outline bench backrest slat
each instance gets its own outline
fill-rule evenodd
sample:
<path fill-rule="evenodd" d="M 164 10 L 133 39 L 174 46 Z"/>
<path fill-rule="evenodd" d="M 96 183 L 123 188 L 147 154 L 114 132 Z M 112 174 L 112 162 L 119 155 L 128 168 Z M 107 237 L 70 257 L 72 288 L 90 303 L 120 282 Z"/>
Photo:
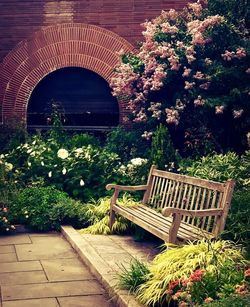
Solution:
<path fill-rule="evenodd" d="M 227 188 L 227 183 L 220 183 L 192 177 L 171 173 L 164 171 L 158 170 L 153 166 L 151 169 L 150 174 L 148 179 L 149 187 L 144 198 L 144 203 L 147 203 L 154 208 L 159 210 L 168 207 L 192 210 L 196 210 L 218 208 L 224 209 L 224 207 L 228 206 L 228 198 L 224 194 Z M 211 233 L 217 233 L 221 230 L 222 226 L 218 225 L 219 216 L 213 216 L 197 218 L 188 216 L 183 216 L 182 221 Z M 227 214 L 229 208 L 225 208 L 226 214 Z"/>

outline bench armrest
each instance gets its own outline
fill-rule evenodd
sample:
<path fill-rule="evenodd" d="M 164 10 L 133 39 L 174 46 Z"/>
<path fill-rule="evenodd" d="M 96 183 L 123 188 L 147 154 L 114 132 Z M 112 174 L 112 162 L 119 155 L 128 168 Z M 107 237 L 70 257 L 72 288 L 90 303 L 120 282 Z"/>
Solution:
<path fill-rule="evenodd" d="M 173 217 L 173 220 L 169 230 L 169 242 L 175 244 L 179 227 L 180 227 L 182 216 L 199 217 L 215 216 L 219 216 L 222 215 L 223 211 L 222 209 L 212 209 L 196 210 L 192 210 L 173 208 L 165 208 L 161 211 L 163 215 L 169 217 L 172 213 Z"/>
<path fill-rule="evenodd" d="M 145 190 L 147 189 L 147 185 L 128 186 L 119 185 L 113 184 L 107 184 L 106 187 L 107 190 L 116 189 L 114 190 L 121 191 L 134 191 Z"/>
<path fill-rule="evenodd" d="M 165 208 L 161 211 L 164 216 L 168 216 L 172 214 L 178 214 L 186 216 L 195 217 L 201 217 L 214 216 L 218 216 L 222 215 L 223 211 L 222 209 L 212 209 L 194 210 L 183 209 L 173 208 Z"/>

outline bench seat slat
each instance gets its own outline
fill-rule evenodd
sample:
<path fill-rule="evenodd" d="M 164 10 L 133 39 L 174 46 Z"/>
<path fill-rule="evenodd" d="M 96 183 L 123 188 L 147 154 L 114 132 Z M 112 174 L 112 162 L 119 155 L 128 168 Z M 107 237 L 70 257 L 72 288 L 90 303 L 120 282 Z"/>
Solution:
<path fill-rule="evenodd" d="M 172 223 L 172 218 L 163 216 L 159 213 L 152 209 L 146 206 L 142 205 L 131 207 L 122 207 L 117 205 L 113 205 L 113 210 L 120 214 L 131 221 L 149 231 L 162 239 L 167 242 L 169 229 Z M 201 236 L 201 230 L 197 227 L 191 227 L 182 221 L 178 233 L 178 238 L 185 240 L 198 240 Z M 203 235 L 207 237 L 212 237 L 211 234 L 203 231 Z"/>

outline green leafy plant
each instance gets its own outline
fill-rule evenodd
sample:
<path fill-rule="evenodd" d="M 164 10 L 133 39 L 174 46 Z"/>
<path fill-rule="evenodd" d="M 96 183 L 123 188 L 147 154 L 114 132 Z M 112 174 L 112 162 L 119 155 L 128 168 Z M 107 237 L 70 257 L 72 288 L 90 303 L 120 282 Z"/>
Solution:
<path fill-rule="evenodd" d="M 126 163 L 133 158 L 138 157 L 146 157 L 148 152 L 148 142 L 144 141 L 141 137 L 141 131 L 137 129 L 138 130 L 126 130 L 119 126 L 111 131 L 108 135 L 106 140 L 105 147 L 107 150 L 118 155 L 123 163 Z"/>
<path fill-rule="evenodd" d="M 152 164 L 156 164 L 159 169 L 166 170 L 166 169 L 170 170 L 174 170 L 177 168 L 178 156 L 178 155 L 175 150 L 170 136 L 167 128 L 161 124 L 157 127 L 157 128 L 153 135 L 152 140 L 150 155 L 150 160 Z"/>
<path fill-rule="evenodd" d="M 111 198 L 107 197 L 106 198 L 102 198 L 97 201 L 93 201 L 87 205 L 86 215 L 90 224 L 91 225 L 87 227 L 78 231 L 82 234 L 84 233 L 97 234 L 102 234 L 107 235 L 113 233 L 121 234 L 130 230 L 134 226 L 131 222 L 120 216 L 117 216 L 114 224 L 113 225 L 112 230 L 110 230 L 109 225 L 110 200 Z M 132 198 L 126 194 L 124 194 L 123 197 L 118 200 L 118 204 L 125 206 L 136 206 L 138 203 Z"/>
<path fill-rule="evenodd" d="M 148 277 L 149 271 L 147 264 L 137 259 L 133 259 L 127 269 L 124 265 L 120 267 L 120 271 L 118 275 L 118 279 L 119 279 L 118 283 L 118 287 L 122 288 L 123 289 L 129 290 L 129 292 L 136 292 L 139 286 L 143 284 L 147 281 Z"/>
<path fill-rule="evenodd" d="M 229 179 L 235 179 L 238 187 L 245 186 L 249 185 L 249 169 L 250 165 L 249 158 L 249 151 L 246 151 L 245 155 L 243 155 L 241 159 L 235 152 L 230 152 L 224 155 L 222 154 L 212 154 L 205 157 L 200 158 L 197 160 L 190 163 L 192 164 L 186 167 L 181 167 L 181 171 L 188 175 L 205 179 L 223 182 Z"/>
<path fill-rule="evenodd" d="M 222 234 L 222 239 L 228 239 L 243 245 L 245 248 L 248 256 L 250 259 L 250 222 L 249 218 L 250 214 L 250 189 L 241 189 L 234 192 L 232 200 L 231 206 L 226 222 L 225 230 Z"/>
<path fill-rule="evenodd" d="M 84 221 L 84 212 L 82 209 L 83 206 L 78 202 L 71 200 L 67 194 L 52 187 L 29 187 L 24 189 L 17 194 L 15 199 L 11 205 L 10 208 L 13 220 L 39 231 L 47 231 L 52 229 L 59 230 L 62 223 L 67 222 L 77 222 Z"/>

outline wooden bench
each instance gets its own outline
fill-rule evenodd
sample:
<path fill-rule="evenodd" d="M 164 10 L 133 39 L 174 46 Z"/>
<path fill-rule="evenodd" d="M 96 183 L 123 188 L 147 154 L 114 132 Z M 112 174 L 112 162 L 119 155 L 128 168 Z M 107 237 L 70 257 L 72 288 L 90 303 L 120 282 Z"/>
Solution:
<path fill-rule="evenodd" d="M 177 244 L 184 240 L 197 240 L 203 238 L 208 238 L 217 237 L 224 229 L 226 219 L 229 209 L 235 182 L 232 180 L 222 183 L 186 176 L 159 170 L 152 166 L 148 177 L 147 185 L 129 186 L 124 186 L 113 184 L 107 184 L 106 190 L 115 189 L 111 199 L 110 218 L 110 226 L 111 230 L 115 219 L 115 213 L 119 214 L 165 241 L 170 243 Z M 117 204 L 117 199 L 120 191 L 140 191 L 144 191 L 142 202 L 135 206 L 121 206 Z"/>

